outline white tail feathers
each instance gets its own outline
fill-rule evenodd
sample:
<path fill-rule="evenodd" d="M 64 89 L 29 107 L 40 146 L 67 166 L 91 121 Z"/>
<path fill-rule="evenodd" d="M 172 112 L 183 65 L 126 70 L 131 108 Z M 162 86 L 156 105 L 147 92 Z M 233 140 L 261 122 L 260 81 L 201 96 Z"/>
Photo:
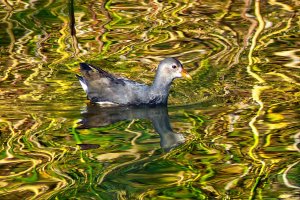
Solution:
<path fill-rule="evenodd" d="M 85 82 L 81 80 L 79 80 L 80 83 L 83 89 L 87 94 L 88 92 L 88 88 Z"/>

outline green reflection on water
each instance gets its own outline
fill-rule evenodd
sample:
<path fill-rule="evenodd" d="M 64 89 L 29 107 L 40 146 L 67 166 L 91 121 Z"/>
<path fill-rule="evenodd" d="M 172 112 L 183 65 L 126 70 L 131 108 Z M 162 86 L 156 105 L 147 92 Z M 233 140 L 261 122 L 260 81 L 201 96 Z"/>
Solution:
<path fill-rule="evenodd" d="M 0 58 L 0 159 L 0 199 L 225 199 L 296 199 L 299 194 L 299 95 L 299 3 L 295 1 L 247 1 L 240 1 L 74 1 L 74 13 L 76 37 L 70 35 L 69 1 L 1 1 Z M 79 62 L 85 61 L 117 74 L 142 82 L 151 83 L 157 63 L 166 56 L 178 57 L 193 77 L 191 83 L 180 79 L 173 84 L 169 101 L 169 108 L 138 108 L 104 109 L 85 104 L 85 96 L 75 77 Z"/>

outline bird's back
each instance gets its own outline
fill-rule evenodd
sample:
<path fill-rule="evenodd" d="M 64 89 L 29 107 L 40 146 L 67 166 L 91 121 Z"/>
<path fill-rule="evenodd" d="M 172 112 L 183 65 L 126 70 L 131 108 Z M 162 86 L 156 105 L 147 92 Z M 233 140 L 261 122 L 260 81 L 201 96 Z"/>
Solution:
<path fill-rule="evenodd" d="M 93 102 L 98 103 L 109 103 L 125 105 L 126 104 L 141 104 L 146 103 L 147 96 L 147 92 L 149 88 L 149 86 L 142 84 L 123 78 L 116 77 L 113 75 L 101 69 L 85 63 L 81 63 L 80 66 L 82 76 L 77 76 L 83 88 L 87 94 L 88 98 Z"/>

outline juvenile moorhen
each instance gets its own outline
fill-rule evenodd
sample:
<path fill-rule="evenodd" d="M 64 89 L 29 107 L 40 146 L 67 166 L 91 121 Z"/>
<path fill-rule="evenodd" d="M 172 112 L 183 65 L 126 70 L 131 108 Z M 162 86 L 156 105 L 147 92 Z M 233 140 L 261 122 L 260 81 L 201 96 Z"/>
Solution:
<path fill-rule="evenodd" d="M 150 105 L 167 104 L 169 92 L 171 84 L 174 79 L 183 77 L 188 78 L 192 78 L 183 67 L 179 60 L 172 58 L 166 58 L 159 63 L 154 80 L 152 85 L 146 85 L 124 78 L 115 76 L 101 69 L 86 63 L 80 63 L 80 68 L 82 76 L 78 75 L 77 76 L 82 87 L 86 93 L 89 100 L 94 103 L 98 103 L 102 105 L 111 105 L 115 106 L 120 105 Z"/>

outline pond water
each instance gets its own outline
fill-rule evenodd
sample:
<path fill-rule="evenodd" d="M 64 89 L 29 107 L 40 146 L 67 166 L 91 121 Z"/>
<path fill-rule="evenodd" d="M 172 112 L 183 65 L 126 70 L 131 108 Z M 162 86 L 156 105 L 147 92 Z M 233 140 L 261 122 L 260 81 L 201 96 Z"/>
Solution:
<path fill-rule="evenodd" d="M 160 1 L 156 0 L 132 1 L 110 0 L 106 1 L 40 0 L 3 0 L 0 4 L 0 152 L 0 199 L 214 199 L 299 199 L 300 187 L 300 89 L 300 19 L 299 15 L 300 3 L 296 0 L 278 0 L 254 1 L 248 0 Z M 87 103 L 86 97 L 75 76 L 81 62 L 88 62 L 115 74 L 149 84 L 153 79 L 156 67 L 160 60 L 170 56 L 178 58 L 193 77 L 192 81 L 176 80 L 171 89 L 168 107 L 140 108 L 125 107 L 117 108 L 103 108 Z"/>

